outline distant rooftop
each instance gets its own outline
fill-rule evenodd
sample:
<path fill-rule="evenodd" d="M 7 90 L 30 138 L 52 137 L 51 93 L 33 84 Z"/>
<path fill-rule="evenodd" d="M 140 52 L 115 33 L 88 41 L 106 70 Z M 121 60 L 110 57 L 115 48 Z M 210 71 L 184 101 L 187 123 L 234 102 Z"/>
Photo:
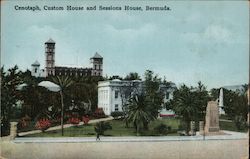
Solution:
<path fill-rule="evenodd" d="M 40 66 L 40 64 L 37 60 L 31 65 L 34 66 Z"/>
<path fill-rule="evenodd" d="M 104 58 L 96 52 L 94 56 L 91 58 Z"/>
<path fill-rule="evenodd" d="M 58 66 L 55 66 L 55 68 L 62 69 L 91 69 L 91 68 L 79 66 L 77 65 L 62 65 Z"/>
<path fill-rule="evenodd" d="M 55 41 L 50 38 L 47 42 L 44 43 L 55 43 Z"/>

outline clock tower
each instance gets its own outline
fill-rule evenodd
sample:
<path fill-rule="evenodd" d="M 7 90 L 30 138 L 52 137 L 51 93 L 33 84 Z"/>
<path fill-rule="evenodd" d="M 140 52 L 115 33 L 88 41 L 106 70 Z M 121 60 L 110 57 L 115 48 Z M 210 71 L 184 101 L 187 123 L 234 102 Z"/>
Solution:
<path fill-rule="evenodd" d="M 51 75 L 54 76 L 55 74 L 55 42 L 51 39 L 50 39 L 46 42 L 45 43 L 45 58 L 46 56 L 45 63 L 45 75 L 46 77 Z"/>

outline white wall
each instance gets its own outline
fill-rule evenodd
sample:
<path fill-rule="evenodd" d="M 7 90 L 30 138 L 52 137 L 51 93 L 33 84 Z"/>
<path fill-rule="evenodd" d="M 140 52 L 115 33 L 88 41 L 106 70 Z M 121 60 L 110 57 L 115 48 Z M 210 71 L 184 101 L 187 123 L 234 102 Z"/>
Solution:
<path fill-rule="evenodd" d="M 111 111 L 110 110 L 109 104 L 110 106 L 110 101 L 109 97 L 110 98 L 109 94 L 110 90 L 109 87 L 100 87 L 102 88 L 98 88 L 98 108 L 103 108 L 103 110 L 106 115 L 110 115 Z"/>
<path fill-rule="evenodd" d="M 118 111 L 122 111 L 122 102 L 121 95 L 119 89 L 119 87 L 112 87 L 111 90 L 111 95 L 110 93 L 111 97 L 111 102 L 110 104 L 112 108 L 112 111 L 110 112 Z M 116 90 L 118 92 L 117 97 L 117 99 L 115 95 Z M 118 105 L 118 110 L 115 110 L 115 106 Z"/>
<path fill-rule="evenodd" d="M 39 77 L 40 75 L 40 67 L 38 66 L 32 66 L 31 75 L 35 77 Z"/>
<path fill-rule="evenodd" d="M 98 83 L 98 108 L 103 108 L 104 112 L 106 115 L 110 115 L 112 113 L 110 112 L 118 111 L 122 111 L 122 100 L 120 92 L 121 87 L 125 84 L 125 85 L 129 83 L 128 81 L 113 80 L 111 81 L 102 81 Z M 163 88 L 164 92 L 168 92 L 169 94 L 168 98 L 167 99 L 165 94 L 164 103 L 170 100 L 171 99 L 173 99 L 173 89 L 164 89 Z M 115 97 L 115 92 L 118 91 L 118 95 L 116 99 Z M 115 110 L 115 106 L 118 105 L 118 110 Z M 142 85 L 138 86 L 141 87 L 142 87 Z M 130 82 L 132 82 L 131 80 Z"/>

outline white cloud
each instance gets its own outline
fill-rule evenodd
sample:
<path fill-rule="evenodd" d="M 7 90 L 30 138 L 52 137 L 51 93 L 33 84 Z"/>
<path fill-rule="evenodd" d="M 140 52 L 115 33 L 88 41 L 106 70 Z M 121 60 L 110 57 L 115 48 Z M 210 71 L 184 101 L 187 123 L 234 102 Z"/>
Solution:
<path fill-rule="evenodd" d="M 111 36 L 116 36 L 120 38 L 121 39 L 129 40 L 133 40 L 139 37 L 143 36 L 143 37 L 147 36 L 152 35 L 157 31 L 157 26 L 153 24 L 148 23 L 138 28 L 132 28 L 118 29 L 113 26 L 114 25 L 105 25 L 104 30 L 109 33 L 113 35 Z"/>

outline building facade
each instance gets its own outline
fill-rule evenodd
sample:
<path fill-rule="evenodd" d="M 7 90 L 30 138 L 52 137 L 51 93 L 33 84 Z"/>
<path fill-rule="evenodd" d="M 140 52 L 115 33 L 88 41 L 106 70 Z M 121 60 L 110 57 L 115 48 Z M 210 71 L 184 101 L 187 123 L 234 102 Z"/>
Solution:
<path fill-rule="evenodd" d="M 90 59 L 92 66 L 88 68 L 89 67 L 74 67 L 56 66 L 55 63 L 55 41 L 51 39 L 50 39 L 46 42 L 45 43 L 45 66 L 44 75 L 45 77 L 52 76 L 73 76 L 77 77 L 88 76 L 102 76 L 103 74 L 103 57 L 97 53 L 92 57 Z M 37 68 L 38 67 L 40 67 L 40 63 L 37 67 L 37 62 L 38 64 L 37 60 L 33 65 L 32 63 L 32 75 L 36 77 L 40 75 L 36 72 Z"/>
<path fill-rule="evenodd" d="M 110 115 L 112 111 L 113 112 L 118 111 L 122 111 L 123 107 L 128 101 L 129 99 L 134 93 L 143 91 L 145 86 L 143 81 L 138 80 L 130 81 L 122 81 L 117 79 L 113 79 L 115 80 L 101 81 L 98 84 L 98 108 L 102 108 L 103 110 L 106 115 Z M 168 101 L 173 98 L 173 93 L 176 87 L 174 83 L 173 84 L 172 82 L 170 87 L 168 87 L 163 84 L 159 85 L 161 90 L 164 94 L 164 103 Z"/>

